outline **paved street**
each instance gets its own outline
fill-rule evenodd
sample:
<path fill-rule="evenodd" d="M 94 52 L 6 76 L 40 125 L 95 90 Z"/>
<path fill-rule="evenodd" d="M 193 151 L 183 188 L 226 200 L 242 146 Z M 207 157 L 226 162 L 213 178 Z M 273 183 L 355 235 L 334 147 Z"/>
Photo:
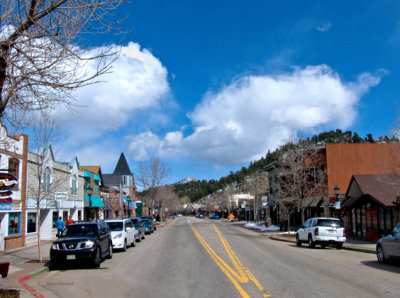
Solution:
<path fill-rule="evenodd" d="M 27 282 L 46 297 L 70 297 L 81 295 L 89 297 L 269 297 L 398 297 L 400 269 L 399 265 L 383 265 L 377 263 L 375 255 L 353 251 L 344 250 L 297 247 L 292 243 L 272 240 L 260 234 L 225 222 L 189 217 L 182 217 L 148 237 L 134 248 L 129 248 L 126 253 L 115 253 L 112 260 L 107 260 L 101 264 L 100 269 L 84 268 L 76 268 L 46 272 Z"/>

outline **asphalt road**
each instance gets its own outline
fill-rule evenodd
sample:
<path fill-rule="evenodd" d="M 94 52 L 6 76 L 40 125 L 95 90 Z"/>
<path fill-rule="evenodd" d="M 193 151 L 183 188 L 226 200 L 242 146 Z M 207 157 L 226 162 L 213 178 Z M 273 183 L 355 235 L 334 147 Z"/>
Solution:
<path fill-rule="evenodd" d="M 275 241 L 258 233 L 225 222 L 189 217 L 176 218 L 171 224 L 159 229 L 134 248 L 129 248 L 126 252 L 114 253 L 113 259 L 104 261 L 98 269 L 73 267 L 66 270 L 54 270 L 32 279 L 29 283 L 46 297 L 270 297 L 400 297 L 400 265 L 378 264 L 375 255 L 345 250 L 298 247 L 291 243 Z"/>

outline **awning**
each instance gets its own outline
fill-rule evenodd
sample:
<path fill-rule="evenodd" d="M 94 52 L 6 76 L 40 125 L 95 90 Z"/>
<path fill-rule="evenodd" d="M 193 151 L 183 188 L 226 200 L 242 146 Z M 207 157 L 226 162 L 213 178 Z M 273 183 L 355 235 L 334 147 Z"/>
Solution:
<path fill-rule="evenodd" d="M 84 177 L 87 178 L 92 178 L 92 175 L 89 171 L 85 170 L 84 171 Z"/>
<path fill-rule="evenodd" d="M 97 174 L 94 175 L 94 180 L 97 181 L 101 181 L 101 179 L 99 175 Z"/>
<path fill-rule="evenodd" d="M 101 197 L 93 195 L 91 197 L 91 201 L 92 207 L 104 207 L 104 205 L 101 199 Z M 89 197 L 88 195 L 84 195 L 85 200 L 87 204 L 85 205 L 88 207 L 90 206 L 89 201 Z"/>
<path fill-rule="evenodd" d="M 314 200 L 310 203 L 309 207 L 319 207 L 319 206 L 322 202 L 322 198 L 314 198 Z"/>

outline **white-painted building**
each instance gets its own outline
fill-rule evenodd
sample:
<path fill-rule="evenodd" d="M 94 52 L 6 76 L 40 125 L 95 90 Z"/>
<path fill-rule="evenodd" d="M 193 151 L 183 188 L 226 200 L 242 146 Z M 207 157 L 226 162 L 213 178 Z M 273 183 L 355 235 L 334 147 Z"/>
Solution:
<path fill-rule="evenodd" d="M 26 181 L 27 156 L 28 148 L 28 136 L 24 134 L 19 134 L 15 136 L 9 136 L 6 127 L 0 122 L 0 251 L 8 250 L 25 246 L 25 217 Z"/>
<path fill-rule="evenodd" d="M 55 161 L 51 146 L 48 144 L 42 156 L 29 152 L 28 157 L 28 166 L 26 216 L 26 244 L 37 241 L 38 233 L 37 233 L 40 228 L 40 240 L 49 240 L 55 237 L 57 231 L 55 225 L 60 216 L 65 221 L 71 216 L 75 220 L 83 220 L 83 210 L 84 206 L 83 199 L 84 195 L 83 190 L 84 182 L 83 171 L 79 169 L 79 163 L 77 157 L 74 157 L 70 163 L 64 163 Z M 40 213 L 40 224 L 37 219 L 37 205 L 39 204 Z"/>

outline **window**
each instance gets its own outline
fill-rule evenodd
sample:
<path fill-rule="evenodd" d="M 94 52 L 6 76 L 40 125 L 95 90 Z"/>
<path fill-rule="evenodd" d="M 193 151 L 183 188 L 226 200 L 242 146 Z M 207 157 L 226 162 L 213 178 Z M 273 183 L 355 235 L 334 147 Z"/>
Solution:
<path fill-rule="evenodd" d="M 9 213 L 9 222 L 8 235 L 12 235 L 19 234 L 20 232 L 20 213 L 16 213 L 16 212 L 14 213 Z"/>
<path fill-rule="evenodd" d="M 19 179 L 19 160 L 15 158 L 10 158 L 9 160 L 8 169 L 9 173 L 18 179 Z"/>
<path fill-rule="evenodd" d="M 32 233 L 36 232 L 36 212 L 31 212 L 27 214 L 27 233 Z"/>
<path fill-rule="evenodd" d="M 52 228 L 56 228 L 56 223 L 58 219 L 58 211 L 53 211 L 52 216 Z"/>
<path fill-rule="evenodd" d="M 76 195 L 77 193 L 77 180 L 75 176 L 74 175 L 71 179 L 71 195 Z"/>
<path fill-rule="evenodd" d="M 80 210 L 78 210 L 78 221 L 81 221 L 82 219 L 82 211 Z"/>
<path fill-rule="evenodd" d="M 46 168 L 44 173 L 43 176 L 43 191 L 46 192 L 50 192 L 50 176 L 51 174 L 49 168 Z"/>
<path fill-rule="evenodd" d="M 84 184 L 85 182 L 84 189 L 86 190 L 90 188 L 90 178 L 86 178 L 85 176 Z"/>
<path fill-rule="evenodd" d="M 94 183 L 94 193 L 99 193 L 99 181 L 95 180 Z"/>

